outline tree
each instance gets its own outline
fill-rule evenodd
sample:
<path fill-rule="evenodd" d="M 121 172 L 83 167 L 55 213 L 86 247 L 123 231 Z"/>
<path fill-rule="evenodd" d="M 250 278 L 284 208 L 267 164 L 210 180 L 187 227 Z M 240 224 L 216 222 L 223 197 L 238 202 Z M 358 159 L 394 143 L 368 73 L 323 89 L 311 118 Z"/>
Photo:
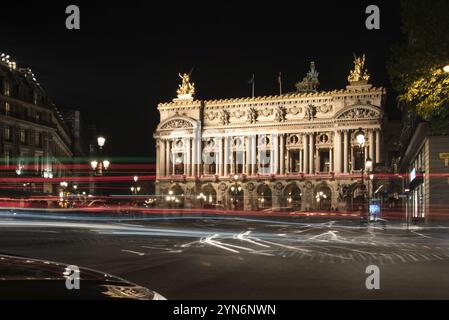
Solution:
<path fill-rule="evenodd" d="M 398 92 L 398 101 L 404 112 L 412 112 L 422 119 L 428 122 L 435 133 L 449 134 L 449 73 L 443 72 L 443 67 L 449 64 L 449 0 L 434 0 L 430 2 L 419 0 L 401 0 L 402 29 L 408 41 L 394 47 L 388 68 L 394 89 Z"/>

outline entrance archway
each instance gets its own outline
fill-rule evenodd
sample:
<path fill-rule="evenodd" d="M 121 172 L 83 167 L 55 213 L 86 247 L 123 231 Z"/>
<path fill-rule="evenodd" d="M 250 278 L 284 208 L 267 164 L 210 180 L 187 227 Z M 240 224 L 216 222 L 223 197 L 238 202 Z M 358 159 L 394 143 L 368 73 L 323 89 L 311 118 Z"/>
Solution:
<path fill-rule="evenodd" d="M 217 202 L 217 193 L 213 187 L 211 184 L 204 186 L 202 189 L 202 193 L 204 197 L 202 200 L 203 204 L 206 206 L 212 206 L 216 204 Z"/>
<path fill-rule="evenodd" d="M 169 190 L 167 195 L 166 196 L 166 203 L 171 207 L 184 207 L 185 197 L 184 191 L 182 187 L 178 185 L 173 185 Z"/>
<path fill-rule="evenodd" d="M 351 210 L 354 211 L 362 211 L 365 205 L 365 199 L 366 201 L 365 194 L 365 186 L 359 183 L 352 186 L 351 197 Z"/>
<path fill-rule="evenodd" d="M 329 186 L 325 184 L 320 184 L 316 189 L 315 195 L 316 209 L 318 210 L 325 211 L 329 211 L 331 210 L 332 198 L 332 192 Z"/>
<path fill-rule="evenodd" d="M 272 206 L 272 192 L 269 186 L 265 184 L 261 184 L 257 189 L 257 207 L 260 211 L 261 210 L 273 207 Z"/>
<path fill-rule="evenodd" d="M 228 206 L 232 209 L 235 210 L 243 210 L 244 206 L 244 194 L 242 185 L 238 183 L 233 183 L 229 188 Z"/>
<path fill-rule="evenodd" d="M 294 183 L 292 183 L 287 186 L 284 190 L 282 200 L 281 202 L 283 207 L 293 208 L 299 210 L 301 207 L 302 197 L 302 193 L 299 187 Z"/>

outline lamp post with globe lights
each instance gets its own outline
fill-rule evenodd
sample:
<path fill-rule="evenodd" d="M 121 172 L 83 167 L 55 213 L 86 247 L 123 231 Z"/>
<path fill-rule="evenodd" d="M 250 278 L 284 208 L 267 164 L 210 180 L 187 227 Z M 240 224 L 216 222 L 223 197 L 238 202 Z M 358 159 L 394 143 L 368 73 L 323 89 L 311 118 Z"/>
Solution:
<path fill-rule="evenodd" d="M 103 151 L 106 142 L 106 138 L 102 137 L 104 136 L 99 136 L 97 139 L 97 144 L 98 150 L 97 155 L 100 159 L 101 160 L 94 159 L 90 161 L 90 165 L 94 176 L 104 176 L 106 172 L 109 168 L 111 163 L 110 161 L 104 158 Z"/>
<path fill-rule="evenodd" d="M 242 188 L 239 184 L 238 181 L 239 181 L 239 177 L 238 175 L 234 175 L 233 180 L 234 180 L 234 184 L 230 188 L 232 196 L 232 202 L 234 209 L 237 209 L 237 205 L 239 201 L 237 198 L 239 196 L 243 189 Z"/>
<path fill-rule="evenodd" d="M 365 190 L 366 188 L 364 179 L 365 175 L 365 172 L 369 172 L 373 167 L 373 161 L 372 159 L 368 157 L 365 162 L 365 150 L 366 136 L 362 128 L 358 128 L 360 129 L 356 132 L 356 141 L 361 151 L 362 166 L 361 171 L 361 181 L 362 195 L 362 199 L 361 214 L 362 214 L 366 213 L 365 196 Z"/>
<path fill-rule="evenodd" d="M 139 194 L 141 190 L 141 188 L 137 183 L 139 179 L 138 176 L 134 176 L 133 179 L 133 183 L 130 189 L 132 194 L 135 195 Z"/>

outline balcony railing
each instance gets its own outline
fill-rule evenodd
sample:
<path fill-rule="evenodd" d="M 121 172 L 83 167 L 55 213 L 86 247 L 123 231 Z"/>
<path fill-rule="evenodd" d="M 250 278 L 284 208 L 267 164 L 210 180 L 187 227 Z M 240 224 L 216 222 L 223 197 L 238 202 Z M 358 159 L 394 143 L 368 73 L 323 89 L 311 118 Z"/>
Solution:
<path fill-rule="evenodd" d="M 17 119 L 37 124 L 49 127 L 56 129 L 56 124 L 50 121 L 46 121 L 42 119 L 23 114 L 11 111 L 7 111 L 4 109 L 0 109 L 0 115 L 6 116 Z"/>

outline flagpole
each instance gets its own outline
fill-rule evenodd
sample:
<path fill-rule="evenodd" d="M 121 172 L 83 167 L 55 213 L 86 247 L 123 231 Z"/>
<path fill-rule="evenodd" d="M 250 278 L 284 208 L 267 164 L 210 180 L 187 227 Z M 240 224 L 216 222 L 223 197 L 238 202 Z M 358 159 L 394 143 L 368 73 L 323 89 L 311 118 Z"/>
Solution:
<path fill-rule="evenodd" d="M 282 94 L 282 75 L 280 71 L 279 73 L 278 81 L 279 83 L 279 92 L 281 96 Z"/>
<path fill-rule="evenodd" d="M 256 97 L 255 96 L 255 77 L 253 73 L 252 78 L 252 98 Z"/>

